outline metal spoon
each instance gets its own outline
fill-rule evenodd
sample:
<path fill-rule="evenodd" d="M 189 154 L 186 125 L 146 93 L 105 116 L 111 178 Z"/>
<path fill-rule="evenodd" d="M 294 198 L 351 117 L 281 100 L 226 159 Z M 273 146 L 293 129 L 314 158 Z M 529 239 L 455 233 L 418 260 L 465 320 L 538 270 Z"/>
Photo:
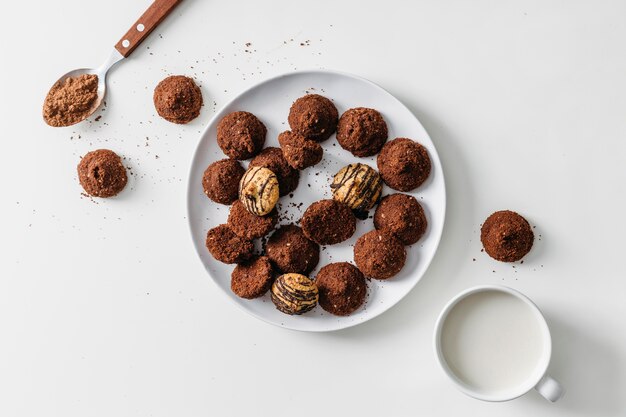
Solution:
<path fill-rule="evenodd" d="M 81 119 L 63 126 L 69 126 L 84 120 L 93 114 L 101 104 L 104 99 L 106 92 L 106 77 L 108 72 L 113 66 L 124 58 L 128 57 L 139 45 L 164 19 L 182 0 L 155 0 L 136 22 L 118 42 L 110 55 L 100 67 L 94 69 L 90 68 L 76 69 L 65 74 L 56 81 L 53 86 L 65 81 L 67 78 L 71 78 L 86 74 L 97 75 L 98 79 L 97 97 L 88 113 Z"/>

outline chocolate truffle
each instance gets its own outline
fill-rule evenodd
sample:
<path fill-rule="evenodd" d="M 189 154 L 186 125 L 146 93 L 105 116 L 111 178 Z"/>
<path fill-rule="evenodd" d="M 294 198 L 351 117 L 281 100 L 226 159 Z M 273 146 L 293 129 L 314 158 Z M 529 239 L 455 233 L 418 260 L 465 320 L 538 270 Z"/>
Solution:
<path fill-rule="evenodd" d="M 178 124 L 185 124 L 198 117 L 203 102 L 201 90 L 191 78 L 185 76 L 177 75 L 175 76 L 170 76 L 161 81 L 154 90 L 153 99 L 155 107 L 159 115 L 170 122 Z"/>
<path fill-rule="evenodd" d="M 249 212 L 245 207 L 241 201 L 237 200 L 233 204 L 230 209 L 227 224 L 234 233 L 243 238 L 250 240 L 263 237 L 273 229 L 277 223 L 278 219 L 278 213 L 275 209 L 265 216 L 258 216 Z"/>
<path fill-rule="evenodd" d="M 338 111 L 332 102 L 325 97 L 315 94 L 310 94 L 297 99 L 291 106 L 288 118 L 289 125 L 293 131 L 309 139 L 317 141 L 323 141 L 329 138 L 336 130 L 338 121 Z"/>
<path fill-rule="evenodd" d="M 221 204 L 228 205 L 232 203 L 238 199 L 238 193 L 239 183 L 245 171 L 238 161 L 230 159 L 223 159 L 210 164 L 205 171 L 203 176 L 202 183 L 205 194 L 213 201 Z"/>
<path fill-rule="evenodd" d="M 252 259 L 236 266 L 231 275 L 231 290 L 237 295 L 242 298 L 251 299 L 261 297 L 269 290 L 272 284 L 274 275 L 272 265 L 267 257 L 261 256 Z"/>
<path fill-rule="evenodd" d="M 267 130 L 264 124 L 254 115 L 248 112 L 240 111 L 230 113 L 221 119 L 217 126 L 217 142 L 219 146 L 226 155 L 231 158 L 241 160 L 248 159 L 259 153 L 264 146 Z"/>
<path fill-rule="evenodd" d="M 206 241 L 206 246 L 213 257 L 217 260 L 227 264 L 238 263 L 248 260 L 252 255 L 254 247 L 252 242 L 237 236 L 227 225 L 223 224 L 208 230 Z"/>
<path fill-rule="evenodd" d="M 372 208 L 379 200 L 382 190 L 382 181 L 378 173 L 372 168 L 364 164 L 357 163 L 351 164 L 341 169 L 334 177 L 331 187 L 334 199 L 347 205 L 354 210 L 361 211 L 366 211 Z"/>
<path fill-rule="evenodd" d="M 365 157 L 374 155 L 379 152 L 381 148 L 386 141 L 388 136 L 388 131 L 386 123 L 379 112 L 373 109 L 365 108 L 354 108 L 344 112 L 339 121 L 337 131 L 337 140 L 342 147 L 358 157 Z"/>
<path fill-rule="evenodd" d="M 377 230 L 383 230 L 392 233 L 406 245 L 410 245 L 415 243 L 421 238 L 425 231 L 427 226 L 427 222 L 423 208 L 414 197 L 404 194 L 396 193 L 384 197 L 380 202 L 374 214 L 374 224 Z"/>
<path fill-rule="evenodd" d="M 266 245 L 266 254 L 277 268 L 284 273 L 298 273 L 307 274 L 313 270 L 317 265 L 319 261 L 319 246 L 314 242 L 307 238 L 300 227 L 293 225 L 285 225 L 276 230 L 270 237 Z"/>
<path fill-rule="evenodd" d="M 271 212 L 274 208 L 279 198 L 279 189 L 278 180 L 275 174 L 267 168 L 259 167 L 251 167 L 246 172 L 241 179 L 239 185 L 239 198 L 247 210 L 251 213 L 258 216 L 264 216 Z"/>
<path fill-rule="evenodd" d="M 372 230 L 359 238 L 354 247 L 354 260 L 357 266 L 365 275 L 365 276 L 381 280 L 387 279 L 397 274 L 402 268 L 406 260 L 406 253 L 405 248 L 401 241 L 392 234 L 385 231 Z"/>
<path fill-rule="evenodd" d="M 285 158 L 291 167 L 301 170 L 314 165 L 320 162 L 323 156 L 323 149 L 317 142 L 310 140 L 299 134 L 289 131 L 285 131 L 279 135 L 278 139 Z"/>
<path fill-rule="evenodd" d="M 258 166 L 266 168 L 275 173 L 278 179 L 279 187 L 279 195 L 282 196 L 289 194 L 297 188 L 300 175 L 299 171 L 291 167 L 285 158 L 281 149 L 273 147 L 266 148 L 250 162 L 250 167 Z"/>
<path fill-rule="evenodd" d="M 429 176 L 431 169 L 431 162 L 425 147 L 416 142 L 406 138 L 397 138 L 384 145 L 377 159 L 377 165 L 381 176 L 386 184 L 393 189 L 406 192 L 410 191 L 420 186 Z"/>
<path fill-rule="evenodd" d="M 120 157 L 115 152 L 105 149 L 99 149 L 88 153 L 82 158 L 77 168 L 79 181 L 86 193 L 92 196 L 105 198 L 114 196 L 123 190 L 127 183 L 127 174 Z"/>
<path fill-rule="evenodd" d="M 509 210 L 495 212 L 486 219 L 481 229 L 481 241 L 485 250 L 489 256 L 499 261 L 506 262 L 514 262 L 523 258 L 532 248 L 534 241 L 534 234 L 531 227 L 526 219 L 517 213 Z"/>
<path fill-rule="evenodd" d="M 303 314 L 311 310 L 316 306 L 318 299 L 318 290 L 316 284 L 306 276 L 295 273 L 288 273 L 278 277 L 273 284 L 271 290 L 271 298 L 277 309 L 285 314 L 294 315 L 298 315 Z"/>
<path fill-rule="evenodd" d="M 308 238 L 321 245 L 330 245 L 342 242 L 350 238 L 354 233 L 356 229 L 356 219 L 348 206 L 335 200 L 329 199 L 315 202 L 308 207 L 303 216 L 301 221 L 301 225 L 303 232 Z"/>
<path fill-rule="evenodd" d="M 345 316 L 349 315 L 360 307 L 365 300 L 367 287 L 365 278 L 362 272 L 352 264 L 345 262 L 338 262 L 329 264 L 321 268 L 316 277 L 315 282 L 317 284 L 319 293 L 319 304 L 324 310 L 338 316 Z"/>

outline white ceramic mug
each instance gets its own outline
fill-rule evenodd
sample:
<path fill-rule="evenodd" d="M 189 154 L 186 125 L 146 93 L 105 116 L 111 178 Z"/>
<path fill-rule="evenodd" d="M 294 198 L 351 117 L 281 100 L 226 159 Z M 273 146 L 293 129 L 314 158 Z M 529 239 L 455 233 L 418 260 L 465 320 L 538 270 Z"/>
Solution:
<path fill-rule="evenodd" d="M 438 318 L 434 336 L 435 352 L 442 369 L 462 392 L 475 398 L 486 401 L 506 401 L 519 397 L 534 388 L 549 401 L 554 402 L 562 397 L 564 390 L 560 383 L 545 373 L 550 361 L 552 344 L 549 328 L 540 310 L 530 299 L 514 289 L 498 285 L 484 285 L 470 288 L 462 292 L 448 302 Z"/>

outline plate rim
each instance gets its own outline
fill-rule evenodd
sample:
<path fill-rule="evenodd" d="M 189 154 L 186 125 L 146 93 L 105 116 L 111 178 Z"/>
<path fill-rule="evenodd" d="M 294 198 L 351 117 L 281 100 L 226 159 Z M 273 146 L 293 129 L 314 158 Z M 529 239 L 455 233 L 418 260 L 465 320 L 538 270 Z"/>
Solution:
<path fill-rule="evenodd" d="M 305 69 L 282 73 L 262 80 L 246 88 L 237 94 L 230 100 L 221 106 L 219 110 L 211 117 L 202 131 L 199 135 L 200 139 L 197 143 L 188 169 L 186 203 L 187 224 L 191 240 L 196 253 L 196 257 L 214 284 L 226 298 L 240 310 L 261 321 L 283 329 L 311 333 L 319 333 L 332 332 L 347 329 L 362 324 L 378 317 L 390 310 L 406 297 L 417 285 L 428 271 L 433 260 L 438 252 L 446 222 L 447 212 L 447 190 L 443 166 L 436 146 L 430 135 L 414 112 L 399 99 L 384 88 L 366 78 L 347 72 L 325 69 Z M 194 239 L 194 228 L 191 221 L 191 215 L 192 177 L 196 160 L 199 156 L 200 144 L 214 122 L 223 116 L 225 109 L 250 91 L 263 85 L 284 78 L 296 75 L 305 75 L 328 74 L 352 78 L 370 85 L 370 86 L 383 92 L 408 110 L 411 115 L 422 128 L 432 144 L 436 158 L 440 166 L 443 191 L 443 216 L 440 231 L 435 237 L 436 241 L 433 256 L 427 260 L 423 273 L 410 287 L 406 293 L 396 301 L 378 312 L 360 321 L 347 322 L 337 327 L 331 328 L 323 328 L 303 329 L 277 323 L 266 318 L 244 307 L 233 301 L 227 291 L 215 282 L 215 279 L 201 259 L 198 244 Z"/>

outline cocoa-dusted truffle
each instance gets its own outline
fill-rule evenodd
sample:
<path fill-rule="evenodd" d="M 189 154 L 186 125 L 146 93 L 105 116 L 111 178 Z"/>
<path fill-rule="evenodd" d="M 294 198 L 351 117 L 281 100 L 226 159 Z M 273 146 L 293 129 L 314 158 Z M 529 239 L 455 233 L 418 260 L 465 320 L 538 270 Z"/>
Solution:
<path fill-rule="evenodd" d="M 222 204 L 228 205 L 237 200 L 238 196 L 238 192 L 239 182 L 245 172 L 245 170 L 238 161 L 230 159 L 223 159 L 210 164 L 204 172 L 202 183 L 205 194 L 213 201 Z"/>
<path fill-rule="evenodd" d="M 277 223 L 278 219 L 278 213 L 275 209 L 265 216 L 258 216 L 249 212 L 245 207 L 241 201 L 237 200 L 233 204 L 230 209 L 227 224 L 234 233 L 243 238 L 250 240 L 263 237 L 271 231 Z"/>
<path fill-rule="evenodd" d="M 327 139 L 336 131 L 338 120 L 338 111 L 332 102 L 325 97 L 315 94 L 309 94 L 298 99 L 292 104 L 288 118 L 289 125 L 293 131 L 305 137 L 319 142 Z"/>
<path fill-rule="evenodd" d="M 285 158 L 291 167 L 301 170 L 314 165 L 321 161 L 323 154 L 323 149 L 317 142 L 310 140 L 299 134 L 289 131 L 285 131 L 279 135 L 278 139 Z"/>
<path fill-rule="evenodd" d="M 295 273 L 288 273 L 278 277 L 273 284 L 271 290 L 271 298 L 277 309 L 285 314 L 294 315 L 298 315 L 303 314 L 315 308 L 318 300 L 318 290 L 316 284 L 310 279 L 303 275 Z"/>
<path fill-rule="evenodd" d="M 373 230 L 359 237 L 354 247 L 354 260 L 357 266 L 365 275 L 365 276 L 381 280 L 387 279 L 397 274 L 402 268 L 406 260 L 406 253 L 405 248 L 401 241 L 392 234 L 385 231 Z"/>
<path fill-rule="evenodd" d="M 236 266 L 231 275 L 231 290 L 240 297 L 250 299 L 261 297 L 269 290 L 272 284 L 274 275 L 273 268 L 268 258 L 263 256 L 252 259 Z"/>
<path fill-rule="evenodd" d="M 374 155 L 379 152 L 381 148 L 386 141 L 388 136 L 388 131 L 386 123 L 380 113 L 373 109 L 360 107 L 351 109 L 345 112 L 339 120 L 337 131 L 337 140 L 342 147 L 358 157 L 365 157 Z"/>
<path fill-rule="evenodd" d="M 514 262 L 523 258 L 532 248 L 534 241 L 534 234 L 530 225 L 526 219 L 517 213 L 509 210 L 495 212 L 486 219 L 481 229 L 481 241 L 485 250 L 489 256 L 499 261 L 508 262 Z"/>
<path fill-rule="evenodd" d="M 397 138 L 384 145 L 377 159 L 377 164 L 380 174 L 387 185 L 396 190 L 407 192 L 419 187 L 429 176 L 431 169 L 431 162 L 425 147 L 416 142 L 406 138 Z"/>
<path fill-rule="evenodd" d="M 105 149 L 99 149 L 88 153 L 82 158 L 77 168 L 79 181 L 86 193 L 92 196 L 105 198 L 114 196 L 123 190 L 127 183 L 127 174 L 120 157 L 115 152 Z"/>
<path fill-rule="evenodd" d="M 254 247 L 252 242 L 236 235 L 225 223 L 209 230 L 207 234 L 206 243 L 207 248 L 213 257 L 219 261 L 228 264 L 244 262 L 249 259 L 252 255 Z"/>
<path fill-rule="evenodd" d="M 319 303 L 322 308 L 332 314 L 340 316 L 345 316 L 349 315 L 360 307 L 365 300 L 367 287 L 365 278 L 362 272 L 352 264 L 344 262 L 329 264 L 321 268 L 316 277 L 315 282 L 317 284 L 319 292 Z"/>
<path fill-rule="evenodd" d="M 354 210 L 363 212 L 372 208 L 378 201 L 381 195 L 382 189 L 382 181 L 377 171 L 365 164 L 355 163 L 357 164 L 351 164 L 343 168 L 334 176 L 333 181 L 330 186 L 333 194 L 334 199 L 347 205 Z"/>
<path fill-rule="evenodd" d="M 178 124 L 185 124 L 198 117 L 203 102 L 201 90 L 192 78 L 180 75 L 167 77 L 158 84 L 154 90 L 153 99 L 155 107 L 159 115 L 170 122 Z"/>
<path fill-rule="evenodd" d="M 406 245 L 410 245 L 415 243 L 421 238 L 425 231 L 427 226 L 427 220 L 423 208 L 414 197 L 404 194 L 396 193 L 384 197 L 380 202 L 374 214 L 374 224 L 377 230 L 384 230 L 392 233 L 402 241 Z"/>
<path fill-rule="evenodd" d="M 321 245 L 330 245 L 342 242 L 350 238 L 354 233 L 356 229 L 356 219 L 348 206 L 332 199 L 327 199 L 312 203 L 306 210 L 301 220 L 301 226 L 304 233 L 308 238 Z"/>
<path fill-rule="evenodd" d="M 275 174 L 267 168 L 261 167 L 250 167 L 242 177 L 239 184 L 239 198 L 249 212 L 258 216 L 263 216 L 271 212 L 274 208 L 279 198 L 279 189 L 278 180 Z"/>
<path fill-rule="evenodd" d="M 230 113 L 221 119 L 217 126 L 217 143 L 225 154 L 231 158 L 241 160 L 248 159 L 259 153 L 264 146 L 267 130 L 265 126 L 256 116 L 251 113 L 243 111 L 238 111 Z"/>
<path fill-rule="evenodd" d="M 317 265 L 319 261 L 319 246 L 314 242 L 307 238 L 300 227 L 293 225 L 285 225 L 276 230 L 270 237 L 266 245 L 266 254 L 277 268 L 284 273 L 292 272 L 297 273 L 307 274 L 313 270 Z"/>
<path fill-rule="evenodd" d="M 297 188 L 300 175 L 299 171 L 291 167 L 285 158 L 281 149 L 274 147 L 269 147 L 264 149 L 261 153 L 251 160 L 250 167 L 254 167 L 257 166 L 266 168 L 275 173 L 278 179 L 279 187 L 279 195 L 282 196 L 289 194 Z"/>

